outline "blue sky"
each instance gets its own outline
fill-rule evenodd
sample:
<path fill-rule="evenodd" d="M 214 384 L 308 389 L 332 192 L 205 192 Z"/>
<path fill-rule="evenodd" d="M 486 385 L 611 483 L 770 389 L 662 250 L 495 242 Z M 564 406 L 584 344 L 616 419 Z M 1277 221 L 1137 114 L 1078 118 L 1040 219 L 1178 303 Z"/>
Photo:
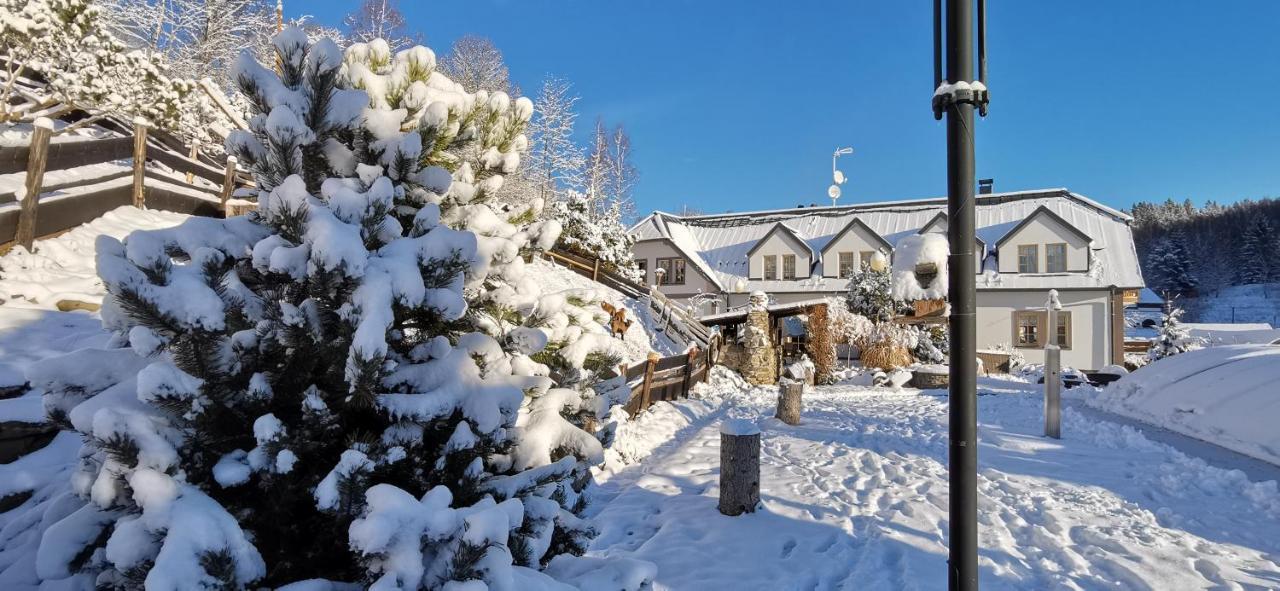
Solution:
<path fill-rule="evenodd" d="M 848 177 L 841 203 L 942 195 L 945 191 L 945 128 L 931 116 L 931 1 L 769 2 L 750 0 L 710 2 L 626 2 L 474 0 L 400 3 L 406 17 L 438 54 L 467 32 L 487 36 L 505 53 L 513 78 L 530 93 L 548 73 L 570 79 L 581 96 L 580 132 L 585 135 L 596 117 L 628 127 L 641 177 L 634 194 L 640 212 L 676 209 L 685 204 L 710 213 L 827 202 L 831 151 L 851 144 L 857 152 L 840 160 Z M 1280 43 L 1276 42 L 1280 3 L 1273 0 L 1192 1 L 1077 0 L 1067 3 L 996 1 L 989 6 L 990 115 L 978 124 L 978 176 L 995 178 L 997 191 L 1065 186 L 1119 208 L 1137 201 L 1192 198 L 1196 203 L 1280 195 Z M 336 25 L 355 2 L 285 2 L 288 16 L 308 13 Z"/>

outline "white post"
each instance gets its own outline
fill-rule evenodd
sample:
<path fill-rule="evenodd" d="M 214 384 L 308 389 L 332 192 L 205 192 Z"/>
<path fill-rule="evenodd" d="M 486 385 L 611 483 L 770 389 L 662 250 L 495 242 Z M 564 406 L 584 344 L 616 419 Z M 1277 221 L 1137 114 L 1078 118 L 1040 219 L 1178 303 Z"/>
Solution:
<path fill-rule="evenodd" d="M 1045 395 L 1044 404 L 1045 436 L 1057 439 L 1061 439 L 1061 402 L 1060 397 L 1062 381 L 1061 376 L 1061 350 L 1057 343 L 1057 315 L 1061 307 L 1056 290 L 1050 290 L 1046 306 L 1047 316 L 1044 375 Z"/>

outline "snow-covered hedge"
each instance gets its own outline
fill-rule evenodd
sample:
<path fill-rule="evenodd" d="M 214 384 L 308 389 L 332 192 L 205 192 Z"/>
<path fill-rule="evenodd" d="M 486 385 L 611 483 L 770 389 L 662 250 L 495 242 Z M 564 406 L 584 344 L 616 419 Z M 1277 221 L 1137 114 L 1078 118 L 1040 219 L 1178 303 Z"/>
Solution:
<path fill-rule="evenodd" d="M 601 443 L 578 426 L 586 415 L 601 415 L 602 370 L 616 366 L 623 347 L 599 322 L 604 313 L 542 290 L 525 271 L 522 253 L 557 238 L 554 224 L 529 225 L 529 209 L 501 216 L 483 202 L 518 161 L 530 105 L 501 94 L 467 94 L 436 72 L 430 51 L 419 47 L 391 56 L 379 42 L 341 52 L 331 41 L 311 42 L 295 28 L 276 37 L 279 74 L 249 57 L 238 62 L 237 79 L 254 110 L 249 131 L 231 135 L 226 148 L 255 172 L 260 211 L 230 220 L 194 218 L 175 228 L 135 232 L 122 241 L 103 236 L 98 245 L 98 270 L 108 289 L 101 316 L 116 338 L 107 349 L 87 349 L 37 364 L 28 375 L 52 419 L 85 440 L 69 493 L 35 509 L 27 524 L 41 536 L 33 578 L 50 586 L 165 589 L 275 587 L 308 579 L 375 589 L 567 589 L 540 570 L 550 561 L 570 581 L 593 581 L 592 569 L 635 589 L 652 579 L 652 566 L 577 560 L 593 530 L 580 516 L 589 467 L 604 460 Z"/>

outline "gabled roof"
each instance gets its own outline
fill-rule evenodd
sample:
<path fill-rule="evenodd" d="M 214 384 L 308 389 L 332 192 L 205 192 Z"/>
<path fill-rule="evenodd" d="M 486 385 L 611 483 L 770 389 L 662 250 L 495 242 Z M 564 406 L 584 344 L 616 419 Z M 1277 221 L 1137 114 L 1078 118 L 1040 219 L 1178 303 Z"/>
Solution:
<path fill-rule="evenodd" d="M 1015 235 L 1024 227 L 1036 218 L 1042 215 L 1046 215 L 1088 243 L 1092 243 L 1093 239 L 1089 235 L 1077 228 L 1072 224 L 1045 206 L 1042 205 L 1028 215 L 1007 232 L 997 241 L 995 245 L 997 249 L 1004 243 Z"/>
<path fill-rule="evenodd" d="M 749 257 L 754 254 L 757 250 L 767 242 L 770 237 L 779 232 L 785 233 L 797 241 L 809 252 L 812 262 L 818 258 L 818 254 L 809 243 L 794 230 L 780 222 L 777 222 L 772 229 L 761 238 L 747 251 L 746 255 Z"/>
<path fill-rule="evenodd" d="M 824 255 L 830 247 L 834 245 L 847 233 L 857 227 L 864 229 L 868 233 L 883 246 L 886 251 L 891 252 L 894 247 L 878 233 L 859 218 L 855 217 L 831 238 L 821 250 Z"/>
<path fill-rule="evenodd" d="M 665 232 L 696 256 L 702 269 L 710 269 L 724 286 L 736 286 L 740 281 L 746 291 L 761 290 L 780 293 L 844 291 L 847 287 L 847 279 L 812 277 L 810 282 L 750 279 L 747 253 L 781 221 L 798 236 L 820 237 L 804 241 L 812 250 L 826 247 L 826 240 L 848 226 L 855 216 L 891 244 L 918 231 L 947 210 L 945 198 L 920 199 L 691 216 L 656 212 L 635 225 L 631 233 L 641 240 L 661 238 Z M 1091 257 L 1100 263 L 1086 272 L 1050 275 L 993 274 L 999 281 L 979 281 L 979 290 L 1057 289 L 1141 288 L 1144 284 L 1133 241 L 1130 216 L 1063 188 L 975 195 L 975 227 L 980 241 L 989 246 L 1043 206 L 1092 238 Z"/>
<path fill-rule="evenodd" d="M 940 212 L 932 218 L 919 229 L 918 234 L 923 234 L 927 232 L 929 228 L 940 222 L 948 222 L 948 215 L 944 212 Z M 985 251 L 988 244 L 975 230 L 975 241 L 982 246 L 985 256 Z"/>

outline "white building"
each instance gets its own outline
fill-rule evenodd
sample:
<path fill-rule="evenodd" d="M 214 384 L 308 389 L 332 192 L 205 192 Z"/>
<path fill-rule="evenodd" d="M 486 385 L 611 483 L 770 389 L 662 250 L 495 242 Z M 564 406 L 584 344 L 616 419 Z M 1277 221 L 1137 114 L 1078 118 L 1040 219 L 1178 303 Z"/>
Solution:
<path fill-rule="evenodd" d="M 1044 307 L 1049 289 L 1058 290 L 1063 308 L 1057 334 L 1065 365 L 1091 371 L 1123 360 L 1124 302 L 1144 286 L 1132 237 L 1131 216 L 1065 189 L 1045 190 L 977 195 L 976 211 L 977 300 L 978 346 L 982 350 L 1006 344 L 1020 349 L 1029 362 L 1042 363 L 1046 321 Z M 660 291 L 676 300 L 700 296 L 702 314 L 743 306 L 750 291 L 766 291 L 776 303 L 809 300 L 822 295 L 843 296 L 850 273 L 878 250 L 890 252 L 905 235 L 946 231 L 945 198 L 695 216 L 679 216 L 655 211 L 629 230 L 638 238 L 633 251 L 650 285 L 657 283 L 656 269 L 663 269 Z"/>

